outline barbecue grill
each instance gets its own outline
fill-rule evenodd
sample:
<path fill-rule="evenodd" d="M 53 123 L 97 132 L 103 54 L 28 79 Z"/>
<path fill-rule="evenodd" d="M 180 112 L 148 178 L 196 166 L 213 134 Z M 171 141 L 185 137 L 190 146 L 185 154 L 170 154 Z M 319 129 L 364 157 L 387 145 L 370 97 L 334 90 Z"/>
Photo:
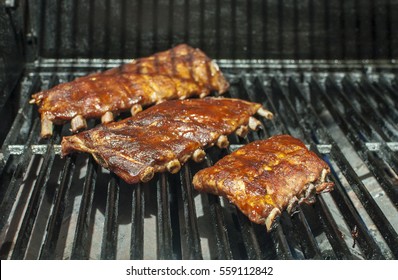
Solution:
<path fill-rule="evenodd" d="M 398 38 L 393 32 L 398 24 L 398 1 L 343 1 L 283 0 L 250 1 L 236 0 L 199 1 L 179 0 L 125 1 L 108 0 L 94 1 L 0 1 L 0 130 L 0 259 L 398 259 L 398 81 L 395 74 L 398 45 Z M 97 165 L 89 155 L 79 154 L 60 158 L 60 139 L 69 133 L 69 124 L 56 127 L 50 139 L 39 139 L 40 121 L 36 108 L 28 103 L 31 94 L 89 73 L 117 66 L 135 57 L 145 56 L 183 42 L 202 49 L 208 56 L 215 59 L 232 85 L 226 96 L 259 102 L 276 114 L 273 122 L 262 120 L 264 128 L 257 132 L 250 132 L 243 140 L 231 134 L 229 149 L 210 148 L 203 163 L 188 162 L 177 174 L 158 174 L 149 183 L 129 185 Z M 292 216 L 284 213 L 278 221 L 276 229 L 267 234 L 265 227 L 252 223 L 230 203 L 223 198 L 196 192 L 191 183 L 193 175 L 245 143 L 283 133 L 299 138 L 331 166 L 335 191 L 319 195 L 314 205 L 300 205 L 300 211 Z M 87 124 L 93 128 L 98 122 L 91 120 Z"/>

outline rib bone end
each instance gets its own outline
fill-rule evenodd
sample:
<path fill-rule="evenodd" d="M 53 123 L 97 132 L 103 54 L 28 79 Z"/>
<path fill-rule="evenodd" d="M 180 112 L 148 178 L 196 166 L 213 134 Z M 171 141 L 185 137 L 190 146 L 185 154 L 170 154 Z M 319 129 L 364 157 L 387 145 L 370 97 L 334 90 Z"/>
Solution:
<path fill-rule="evenodd" d="M 87 123 L 84 117 L 80 115 L 76 115 L 71 121 L 71 131 L 74 133 L 84 129 L 87 128 Z"/>
<path fill-rule="evenodd" d="M 185 155 L 183 155 L 179 160 L 181 164 L 183 164 L 188 161 L 191 156 L 192 155 L 187 154 Z"/>
<path fill-rule="evenodd" d="M 147 167 L 141 172 L 139 176 L 140 176 L 140 180 L 145 183 L 146 182 L 150 181 L 154 176 L 155 171 L 153 167 L 147 166 L 149 167 Z"/>
<path fill-rule="evenodd" d="M 281 213 L 281 211 L 277 208 L 275 206 L 266 219 L 265 224 L 268 232 L 271 231 L 273 224 L 275 220 Z"/>
<path fill-rule="evenodd" d="M 266 109 L 261 107 L 261 109 L 260 107 L 257 111 L 257 114 L 268 119 L 272 119 L 273 117 L 273 113 Z"/>
<path fill-rule="evenodd" d="M 203 92 L 198 96 L 201 98 L 203 98 L 207 96 L 209 94 L 207 92 Z"/>
<path fill-rule="evenodd" d="M 53 133 L 53 123 L 45 116 L 43 116 L 41 120 L 41 137 L 44 138 L 49 138 Z"/>
<path fill-rule="evenodd" d="M 249 120 L 249 124 L 248 124 L 250 129 L 253 130 L 258 130 L 261 126 L 261 122 L 255 118 L 254 117 L 250 117 Z"/>
<path fill-rule="evenodd" d="M 167 163 L 166 167 L 169 172 L 173 174 L 177 173 L 181 168 L 181 164 L 178 159 L 175 159 Z"/>
<path fill-rule="evenodd" d="M 216 145 L 220 148 L 227 148 L 229 144 L 228 138 L 224 135 L 221 135 L 218 139 Z"/>
<path fill-rule="evenodd" d="M 315 202 L 316 188 L 316 187 L 313 183 L 309 183 L 307 188 L 305 192 L 301 198 L 299 202 L 300 203 L 304 203 L 311 204 Z"/>
<path fill-rule="evenodd" d="M 320 180 L 321 182 L 325 182 L 327 174 L 328 174 L 328 171 L 325 169 L 323 169 L 321 173 L 321 177 Z"/>
<path fill-rule="evenodd" d="M 130 111 L 132 116 L 133 116 L 142 111 L 143 109 L 141 105 L 140 104 L 136 104 L 132 106 Z"/>
<path fill-rule="evenodd" d="M 239 127 L 236 131 L 236 135 L 243 138 L 248 134 L 248 126 L 245 126 L 243 125 Z"/>
<path fill-rule="evenodd" d="M 195 150 L 192 156 L 193 160 L 198 163 L 203 161 L 206 155 L 205 151 L 201 149 L 196 149 L 198 150 Z"/>
<path fill-rule="evenodd" d="M 299 199 L 295 196 L 291 199 L 290 200 L 287 208 L 287 212 L 292 215 L 300 210 L 298 209 L 299 203 Z"/>
<path fill-rule="evenodd" d="M 105 124 L 112 122 L 113 122 L 114 118 L 114 116 L 112 112 L 108 111 L 101 117 L 101 121 L 104 125 Z"/>

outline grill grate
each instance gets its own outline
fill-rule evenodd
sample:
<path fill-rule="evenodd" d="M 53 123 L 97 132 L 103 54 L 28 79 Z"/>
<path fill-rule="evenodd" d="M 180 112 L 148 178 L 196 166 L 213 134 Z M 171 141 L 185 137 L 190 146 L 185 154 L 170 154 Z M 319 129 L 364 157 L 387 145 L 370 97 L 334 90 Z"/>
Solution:
<path fill-rule="evenodd" d="M 263 122 L 264 130 L 250 133 L 244 140 L 233 135 L 229 137 L 231 145 L 226 151 L 210 147 L 205 161 L 199 164 L 190 162 L 184 166 L 178 174 L 158 174 L 151 182 L 130 186 L 100 167 L 87 155 L 77 154 L 61 159 L 59 155 L 61 136 L 69 134 L 69 125 L 56 128 L 51 139 L 42 141 L 39 136 L 40 120 L 35 108 L 27 103 L 28 97 L 33 93 L 80 76 L 93 69 L 103 69 L 103 64 L 76 62 L 69 65 L 67 61 L 63 62 L 64 67 L 54 68 L 50 63 L 30 68 L 13 94 L 22 100 L 22 104 L 3 143 L 0 158 L 0 249 L 1 259 L 252 259 L 398 259 L 398 136 L 397 79 L 392 73 L 371 73 L 367 75 L 357 72 L 319 72 L 288 70 L 283 72 L 249 68 L 239 68 L 236 63 L 220 62 L 232 86 L 227 96 L 259 102 L 275 113 L 275 120 Z M 252 223 L 223 198 L 197 193 L 191 183 L 192 176 L 200 169 L 210 165 L 242 144 L 281 133 L 288 133 L 303 140 L 310 148 L 331 165 L 335 191 L 317 196 L 317 202 L 313 206 L 301 205 L 300 212 L 291 217 L 284 213 L 277 223 L 278 227 L 268 235 L 263 227 Z M 96 121 L 89 121 L 89 127 L 96 126 Z"/>

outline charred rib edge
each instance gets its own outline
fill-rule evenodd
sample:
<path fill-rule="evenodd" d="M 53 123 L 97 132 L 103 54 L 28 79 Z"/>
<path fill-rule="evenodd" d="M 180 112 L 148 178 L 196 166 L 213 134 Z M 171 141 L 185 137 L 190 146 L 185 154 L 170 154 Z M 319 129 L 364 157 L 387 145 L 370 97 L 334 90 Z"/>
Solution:
<path fill-rule="evenodd" d="M 113 122 L 114 118 L 114 116 L 112 112 L 108 111 L 101 117 L 101 122 L 104 124 L 108 123 Z"/>
<path fill-rule="evenodd" d="M 41 136 L 42 138 L 46 138 L 50 137 L 53 133 L 53 124 L 45 115 L 41 120 Z"/>
<path fill-rule="evenodd" d="M 257 110 L 257 114 L 268 119 L 272 119 L 273 117 L 273 113 L 264 108 L 260 107 L 262 108 L 260 108 Z"/>
<path fill-rule="evenodd" d="M 83 129 L 87 128 L 87 123 L 85 119 L 82 115 L 76 115 L 71 121 L 71 131 L 73 132 L 77 132 Z"/>
<path fill-rule="evenodd" d="M 166 167 L 169 172 L 173 174 L 177 173 L 181 168 L 181 164 L 178 159 L 174 159 L 167 163 Z"/>
<path fill-rule="evenodd" d="M 228 138 L 224 135 L 221 135 L 217 140 L 217 141 L 216 145 L 220 148 L 227 148 L 229 144 Z"/>
<path fill-rule="evenodd" d="M 142 111 L 143 109 L 141 105 L 140 104 L 136 104 L 132 106 L 130 111 L 132 116 L 133 116 Z"/>
<path fill-rule="evenodd" d="M 198 163 L 204 160 L 204 159 L 206 155 L 205 151 L 202 149 L 196 149 L 194 152 L 192 157 L 194 161 Z"/>

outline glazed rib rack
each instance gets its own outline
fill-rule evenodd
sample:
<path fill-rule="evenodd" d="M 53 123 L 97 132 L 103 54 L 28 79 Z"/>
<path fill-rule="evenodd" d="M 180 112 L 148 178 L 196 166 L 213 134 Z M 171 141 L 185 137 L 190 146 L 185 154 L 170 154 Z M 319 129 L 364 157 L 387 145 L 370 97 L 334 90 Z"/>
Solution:
<path fill-rule="evenodd" d="M 398 255 L 397 185 L 398 161 L 397 97 L 398 85 L 395 75 L 388 73 L 366 75 L 337 69 L 333 74 L 329 72 L 293 71 L 278 75 L 249 71 L 243 67 L 237 72 L 226 62 L 220 64 L 232 86 L 225 97 L 239 98 L 260 103 L 276 114 L 271 122 L 260 119 L 266 129 L 249 133 L 243 140 L 233 135 L 229 137 L 230 147 L 224 150 L 215 147 L 208 149 L 205 161 L 201 163 L 188 162 L 177 174 L 159 174 L 147 183 L 128 185 L 114 175 L 99 167 L 88 155 L 76 154 L 60 159 L 60 137 L 70 134 L 68 124 L 56 128 L 52 137 L 47 140 L 40 139 L 40 119 L 36 109 L 27 103 L 31 94 L 90 72 L 99 65 L 82 62 L 70 68 L 53 68 L 50 63 L 39 71 L 32 69 L 28 71 L 13 94 L 21 96 L 21 104 L 2 140 L 0 159 L 0 259 L 233 259 L 396 259 Z M 335 191 L 317 196 L 317 202 L 312 206 L 300 205 L 300 212 L 292 216 L 284 213 L 278 221 L 276 229 L 267 234 L 265 227 L 253 224 L 233 206 L 220 197 L 197 193 L 192 187 L 192 177 L 198 170 L 209 166 L 228 153 L 245 143 L 283 133 L 299 138 L 331 166 Z M 89 121 L 89 127 L 96 125 L 95 121 Z"/>
<path fill-rule="evenodd" d="M 149 57 L 138 58 L 114 68 L 75 79 L 71 82 L 63 83 L 32 95 L 31 104 L 36 104 L 41 115 L 41 137 L 46 138 L 52 135 L 53 125 L 71 121 L 71 129 L 74 133 L 86 128 L 86 118 L 101 118 L 102 123 L 108 123 L 114 121 L 114 114 L 130 111 L 133 116 L 145 107 L 168 100 L 177 99 L 184 99 L 195 96 L 204 97 L 215 91 L 222 95 L 228 88 L 228 84 L 216 64 L 200 50 L 183 43 L 168 50 L 156 53 Z"/>

